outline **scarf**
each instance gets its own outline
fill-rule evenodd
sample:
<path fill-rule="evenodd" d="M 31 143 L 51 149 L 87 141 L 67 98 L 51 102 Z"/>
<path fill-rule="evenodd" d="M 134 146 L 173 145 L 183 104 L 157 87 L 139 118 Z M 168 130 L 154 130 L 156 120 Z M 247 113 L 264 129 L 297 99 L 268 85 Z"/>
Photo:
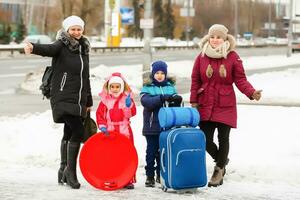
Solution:
<path fill-rule="evenodd" d="M 212 48 L 212 47 L 209 43 L 209 41 L 207 41 L 204 45 L 202 49 L 202 55 L 203 57 L 205 53 L 208 57 L 213 58 L 227 58 L 227 54 L 229 53 L 230 43 L 230 42 L 226 40 L 225 42 L 216 48 Z"/>

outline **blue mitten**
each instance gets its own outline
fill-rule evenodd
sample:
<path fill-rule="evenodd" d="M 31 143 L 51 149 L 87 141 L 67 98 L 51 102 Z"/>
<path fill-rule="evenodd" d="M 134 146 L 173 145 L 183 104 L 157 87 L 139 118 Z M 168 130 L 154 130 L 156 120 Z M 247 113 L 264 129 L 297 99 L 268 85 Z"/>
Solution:
<path fill-rule="evenodd" d="M 132 102 L 130 96 L 130 95 L 129 93 L 125 100 L 125 103 L 126 107 L 130 108 L 128 107 L 130 107 Z"/>
<path fill-rule="evenodd" d="M 107 135 L 108 133 L 107 128 L 106 127 L 103 127 L 99 128 L 101 132 L 102 132 Z"/>

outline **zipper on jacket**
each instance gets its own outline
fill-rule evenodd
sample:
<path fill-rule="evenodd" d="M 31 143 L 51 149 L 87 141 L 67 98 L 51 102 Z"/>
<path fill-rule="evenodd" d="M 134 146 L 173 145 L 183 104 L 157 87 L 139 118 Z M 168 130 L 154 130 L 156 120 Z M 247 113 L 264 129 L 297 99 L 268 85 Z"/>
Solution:
<path fill-rule="evenodd" d="M 150 124 L 150 128 L 151 128 L 153 120 L 153 112 L 151 112 L 150 121 L 149 119 Z"/>
<path fill-rule="evenodd" d="M 67 72 L 64 72 L 61 82 L 60 87 L 60 91 L 63 91 L 65 84 L 67 76 Z"/>
<path fill-rule="evenodd" d="M 83 61 L 81 53 L 81 44 L 79 47 L 79 55 L 81 63 L 80 79 L 80 83 L 79 96 L 78 103 L 80 111 L 80 116 L 82 112 L 82 108 L 80 104 L 81 98 L 82 86 L 83 88 L 82 84 L 83 85 L 82 75 L 83 71 Z"/>
<path fill-rule="evenodd" d="M 164 94 L 162 87 L 160 85 L 159 89 L 160 87 L 161 93 L 163 96 Z"/>

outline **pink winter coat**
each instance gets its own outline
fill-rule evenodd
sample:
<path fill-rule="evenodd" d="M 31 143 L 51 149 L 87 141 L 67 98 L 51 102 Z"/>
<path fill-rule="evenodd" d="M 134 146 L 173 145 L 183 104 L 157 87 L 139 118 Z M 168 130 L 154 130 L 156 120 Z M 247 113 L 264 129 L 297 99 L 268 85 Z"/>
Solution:
<path fill-rule="evenodd" d="M 130 91 L 126 91 L 120 94 L 119 97 L 115 97 L 109 94 L 107 90 L 107 81 L 104 85 L 102 92 L 100 93 L 101 101 L 96 112 L 96 120 L 99 128 L 105 126 L 108 131 L 116 131 L 126 136 L 133 142 L 133 135 L 132 130 L 130 126 L 130 118 L 136 114 L 136 106 L 131 95 L 131 101 L 132 103 L 130 107 L 126 107 L 125 102 L 126 97 L 131 93 L 129 86 L 125 87 Z"/>
<path fill-rule="evenodd" d="M 211 58 L 206 55 L 202 56 L 202 53 L 196 58 L 191 77 L 191 88 L 190 103 L 198 103 L 200 115 L 202 121 L 211 121 L 224 123 L 234 128 L 237 126 L 237 115 L 236 98 L 233 86 L 234 82 L 238 89 L 250 99 L 255 90 L 251 84 L 247 80 L 241 60 L 235 51 L 231 51 L 227 56 L 227 58 Z M 210 78 L 208 78 L 208 70 L 210 64 L 212 74 Z"/>

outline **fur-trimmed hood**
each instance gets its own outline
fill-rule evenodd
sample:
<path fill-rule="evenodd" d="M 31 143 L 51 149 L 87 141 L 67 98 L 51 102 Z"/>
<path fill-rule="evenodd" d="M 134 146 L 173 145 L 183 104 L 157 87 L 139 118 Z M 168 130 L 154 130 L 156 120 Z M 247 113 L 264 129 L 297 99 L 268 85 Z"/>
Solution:
<path fill-rule="evenodd" d="M 69 33 L 68 33 L 62 29 L 61 29 L 57 32 L 56 39 L 60 41 L 69 48 L 69 50 L 73 52 L 78 51 L 79 51 L 79 47 L 81 43 L 82 47 L 82 54 L 87 55 L 88 55 L 91 47 L 89 42 L 88 39 L 84 36 L 81 37 L 80 40 L 77 40 L 69 35 Z"/>
<path fill-rule="evenodd" d="M 143 77 L 143 86 L 151 85 L 153 82 L 152 73 L 150 72 L 146 72 Z M 166 77 L 168 82 L 169 82 L 173 85 L 177 84 L 176 83 L 176 78 L 175 76 L 171 76 L 167 75 L 167 77 Z"/>
<path fill-rule="evenodd" d="M 125 79 L 122 75 L 121 73 L 113 73 L 113 74 L 106 78 L 106 80 L 104 84 L 103 85 L 102 91 L 99 93 L 99 97 L 100 95 L 101 99 L 105 99 L 108 95 L 109 97 L 109 86 L 108 88 L 109 80 L 114 76 L 119 76 L 124 82 L 124 91 L 121 92 L 124 93 L 126 95 L 130 94 L 131 98 L 133 98 L 133 94 L 131 89 L 129 85 Z M 114 75 L 117 74 L 119 75 Z"/>
<path fill-rule="evenodd" d="M 228 41 L 230 45 L 229 50 L 228 48 L 228 52 L 233 51 L 234 51 L 236 46 L 236 42 L 234 36 L 233 36 L 229 34 L 227 34 L 227 40 L 224 41 Z M 204 46 L 208 41 L 209 43 L 209 39 L 210 37 L 211 36 L 207 35 L 205 36 L 201 39 L 201 40 L 198 45 L 199 45 L 201 52 L 202 52 Z"/>

